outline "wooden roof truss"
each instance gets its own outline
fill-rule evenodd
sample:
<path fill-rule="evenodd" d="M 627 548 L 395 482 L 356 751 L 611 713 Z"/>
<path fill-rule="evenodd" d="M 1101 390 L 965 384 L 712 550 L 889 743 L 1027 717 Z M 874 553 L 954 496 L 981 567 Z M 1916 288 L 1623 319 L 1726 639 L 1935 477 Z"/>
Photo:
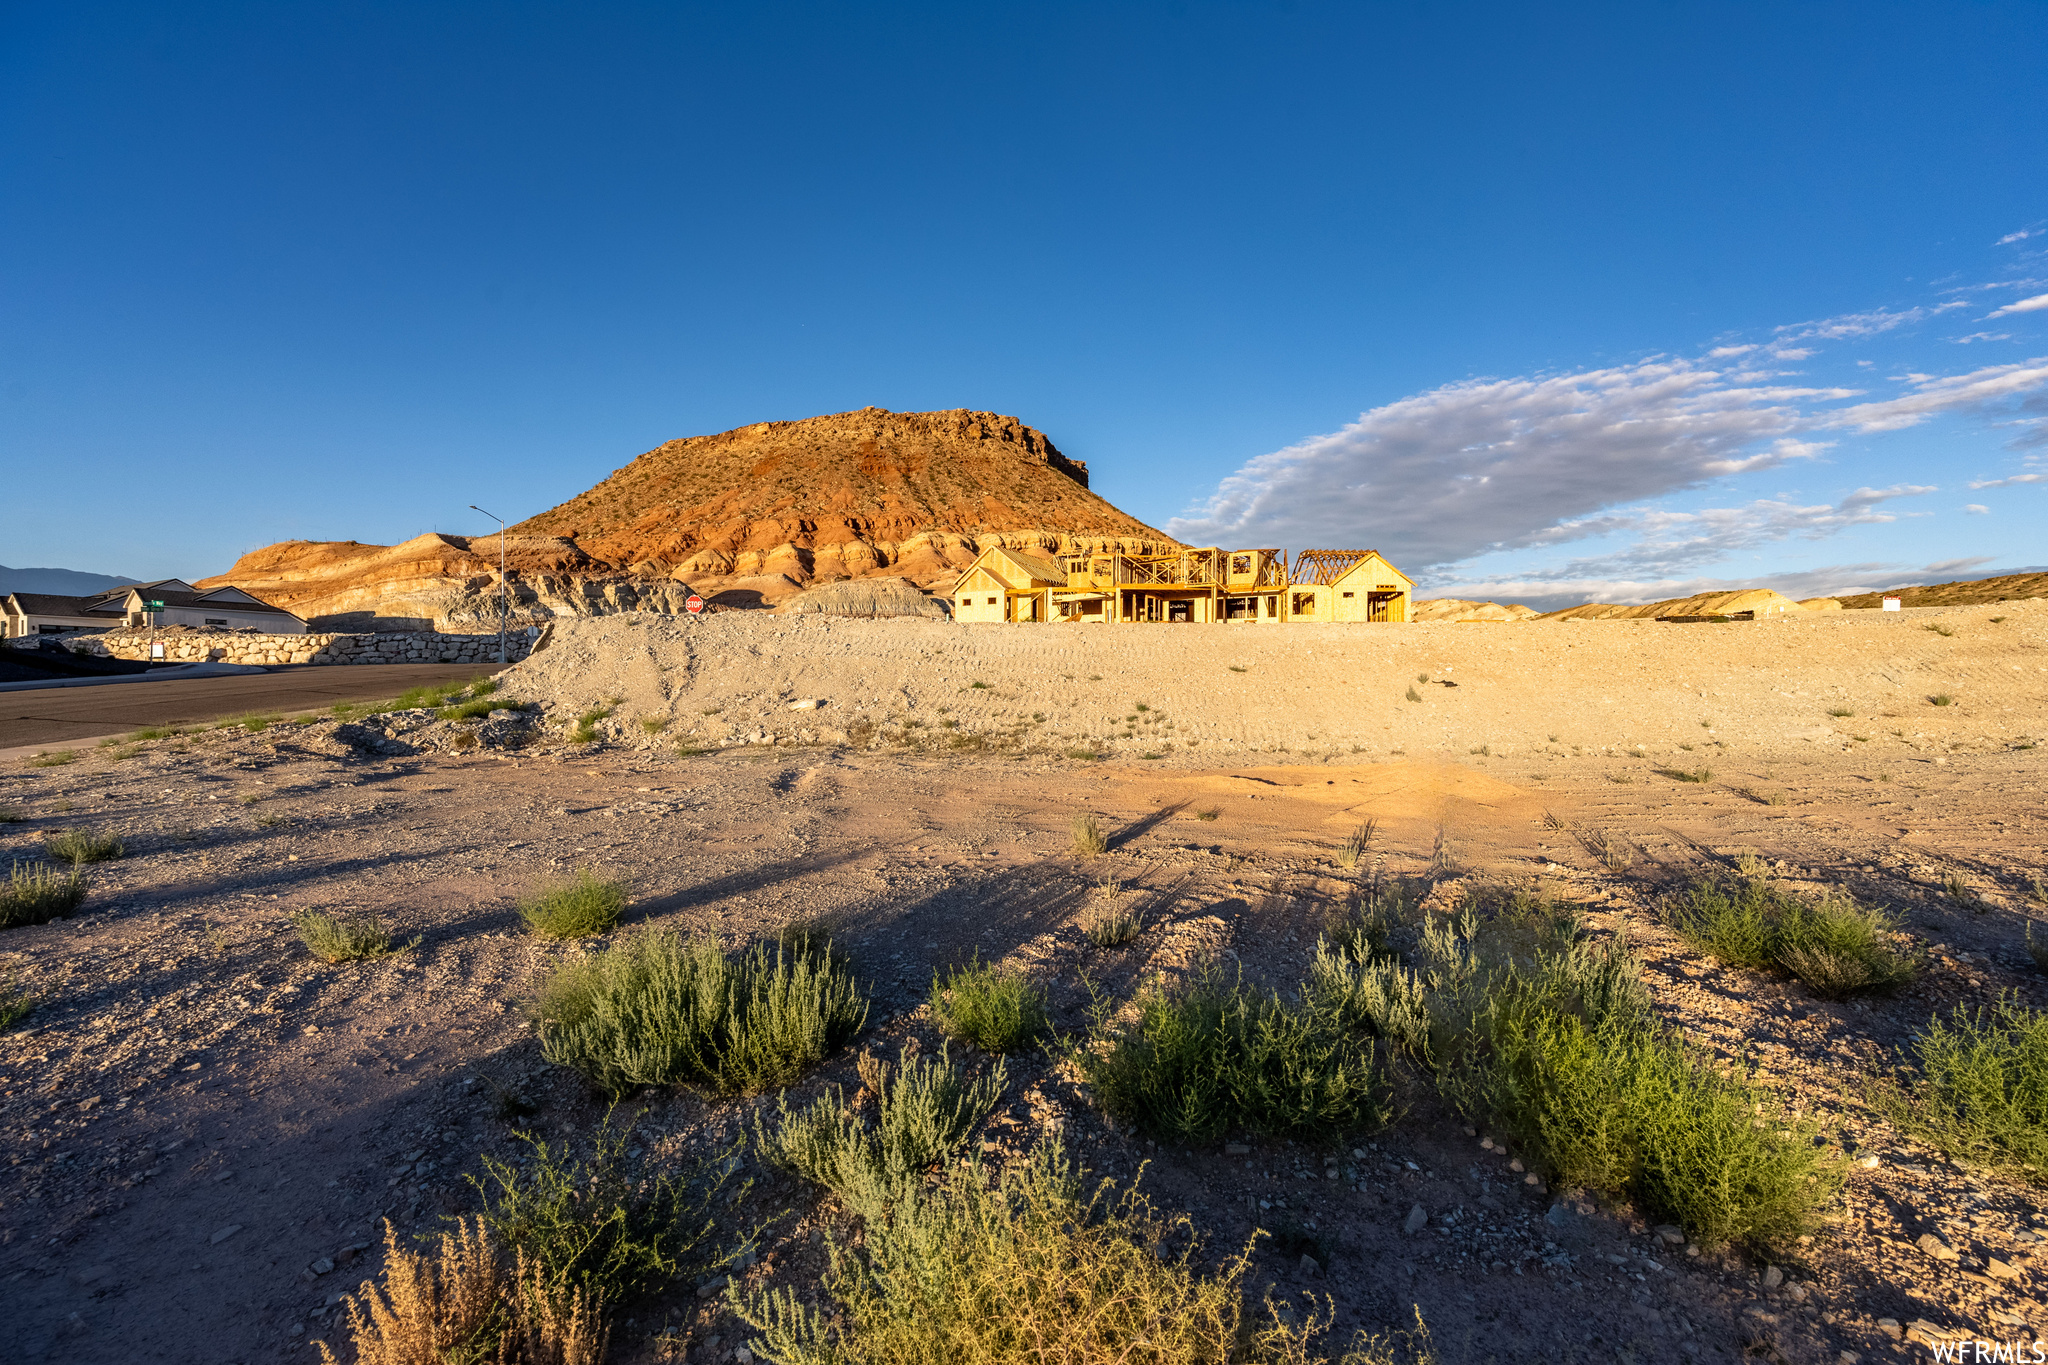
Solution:
<path fill-rule="evenodd" d="M 1306 550 L 1295 558 L 1292 582 L 1297 584 L 1326 586 L 1334 584 L 1360 563 L 1375 554 L 1370 550 Z"/>

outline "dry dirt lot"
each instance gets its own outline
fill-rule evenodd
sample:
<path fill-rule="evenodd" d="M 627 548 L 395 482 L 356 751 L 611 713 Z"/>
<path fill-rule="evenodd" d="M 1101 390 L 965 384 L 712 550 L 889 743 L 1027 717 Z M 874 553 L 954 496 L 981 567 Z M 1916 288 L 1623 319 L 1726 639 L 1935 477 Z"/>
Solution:
<path fill-rule="evenodd" d="M 388 744 L 342 743 L 333 724 L 213 732 L 0 773 L 0 860 L 34 855 L 45 831 L 92 826 L 125 838 L 77 918 L 0 934 L 0 967 L 46 1001 L 0 1040 L 1 1356 L 8 1360 L 226 1362 L 316 1359 L 310 1339 L 338 1342 L 335 1299 L 375 1269 L 381 1219 L 411 1235 L 471 1207 L 480 1153 L 514 1154 L 520 1128 L 554 1140 L 589 1134 L 605 1108 L 577 1079 L 544 1065 L 519 1012 L 539 972 L 584 949 L 525 938 L 514 902 L 547 879 L 587 867 L 631 884 L 627 934 L 661 924 L 748 942 L 799 918 L 828 914 L 877 1004 L 859 1047 L 938 1042 L 921 1005 L 933 969 L 979 955 L 1026 968 L 1052 989 L 1062 1029 L 1083 1029 L 1090 987 L 1120 993 L 1218 958 L 1283 989 L 1300 980 L 1324 915 L 1370 876 L 1421 878 L 1440 907 L 1481 883 L 1539 882 L 1642 950 L 1659 1010 L 1720 1056 L 1753 1058 L 1761 1076 L 1842 1151 L 1849 1182 L 1828 1231 L 1777 1269 L 1726 1251 L 1674 1251 L 1629 1208 L 1533 1186 L 1426 1096 L 1348 1149 L 1256 1144 L 1245 1154 L 1160 1148 L 1107 1127 L 1067 1068 L 1046 1052 L 1013 1061 L 1005 1100 L 977 1137 L 995 1161 L 1056 1129 L 1094 1172 L 1131 1179 L 1207 1228 L 1219 1253 L 1268 1228 L 1253 1286 L 1331 1296 L 1344 1328 L 1400 1326 L 1419 1305 L 1446 1361 L 1735 1360 L 1762 1329 L 1788 1361 L 1926 1359 L 1880 1320 L 2010 1341 L 2048 1332 L 2048 1218 L 2038 1189 L 1951 1163 L 1903 1138 L 1863 1104 L 1859 1089 L 1933 1012 L 2009 992 L 2048 1005 L 2023 939 L 2041 903 L 2042 603 L 1869 625 L 1441 627 L 1389 635 L 1133 632 L 1121 669 L 1107 641 L 914 623 L 744 621 L 690 642 L 686 665 L 649 650 L 627 667 L 630 635 L 688 629 L 623 619 L 609 657 L 576 631 L 505 679 L 508 697 L 551 703 L 546 727 L 522 749 L 433 752 L 426 722 L 394 722 Z M 1846 888 L 1901 915 L 1928 968 L 1899 995 L 1841 1004 L 1692 954 L 1657 922 L 1662 892 L 1747 851 L 1795 886 Z M 619 1328 L 614 1360 L 729 1360 L 746 1334 L 689 1285 Z M 648 1091 L 631 1103 L 652 1160 L 739 1135 L 758 1104 Z M 749 1275 L 803 1284 L 822 1263 L 811 1231 L 832 1216 L 806 1188 L 761 1170 L 756 1204 L 783 1217 Z M 288 923 L 299 909 L 374 911 L 418 945 L 390 959 L 327 967 L 308 958 Z M 1147 930 L 1125 950 L 1091 948 L 1075 921 L 1112 878 L 1147 907 Z M 1072 648 L 1072 687 L 1031 682 L 998 654 Z M 561 743 L 559 721 L 625 697 L 592 745 Z M 1114 834 L 1103 858 L 1073 856 L 1069 819 L 1094 812 Z M 1369 865 L 1343 872 L 1334 850 L 1365 817 L 1380 822 Z M 1073 697 L 1074 723 L 1042 737 L 1015 723 Z M 693 754 L 718 724 L 732 741 L 779 729 L 788 740 Z M 844 1053 L 794 1089 L 793 1102 L 852 1075 Z M 1937 1263 L 1914 1245 L 1930 1231 L 1963 1253 Z M 498 1118 L 498 1091 L 520 1092 L 534 1112 Z M 856 701 L 877 723 L 853 745 Z M 820 655 L 776 662 L 802 640 Z"/>

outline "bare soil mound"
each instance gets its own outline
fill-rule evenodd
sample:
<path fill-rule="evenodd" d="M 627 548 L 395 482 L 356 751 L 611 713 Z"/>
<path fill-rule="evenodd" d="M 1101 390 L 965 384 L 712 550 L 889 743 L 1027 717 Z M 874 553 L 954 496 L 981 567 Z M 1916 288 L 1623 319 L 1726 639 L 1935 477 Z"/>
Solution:
<path fill-rule="evenodd" d="M 1492 602 L 1460 599 L 1432 599 L 1416 602 L 1409 619 L 1416 622 L 1451 621 L 1476 622 L 1508 622 L 1535 619 L 1539 614 L 1536 610 L 1521 604 L 1501 604 Z"/>
<path fill-rule="evenodd" d="M 912 616 L 943 620 L 951 617 L 944 599 L 931 596 L 904 578 L 867 578 L 822 585 L 783 602 L 778 609 L 786 613 L 876 618 Z"/>
<path fill-rule="evenodd" d="M 2000 751 L 2048 737 L 2048 603 L 1988 608 L 1816 613 L 1725 624 L 1539 622 L 1512 632 L 1463 629 L 1455 624 L 1072 627 L 733 613 L 693 622 L 639 614 L 563 624 L 542 651 L 502 675 L 505 695 L 546 706 L 551 728 L 598 710 L 604 737 L 639 746 L 843 743 L 868 748 L 980 749 L 1119 755 L 1175 766 L 1239 763 L 1251 752 L 1366 763 L 1405 754 L 1637 753 L 1690 772 L 1732 755 L 1854 750 L 1875 760 L 1890 751 Z"/>

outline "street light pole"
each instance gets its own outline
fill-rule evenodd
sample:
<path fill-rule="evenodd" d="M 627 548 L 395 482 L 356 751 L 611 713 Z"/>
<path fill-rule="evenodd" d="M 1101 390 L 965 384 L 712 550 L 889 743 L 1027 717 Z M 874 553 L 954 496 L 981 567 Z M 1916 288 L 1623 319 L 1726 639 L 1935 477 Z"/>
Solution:
<path fill-rule="evenodd" d="M 502 667 L 507 663 L 506 631 L 508 615 L 506 573 L 506 525 L 502 519 L 473 504 L 471 508 L 499 523 L 501 529 L 500 536 L 501 563 L 500 576 L 500 636 L 498 661 Z"/>

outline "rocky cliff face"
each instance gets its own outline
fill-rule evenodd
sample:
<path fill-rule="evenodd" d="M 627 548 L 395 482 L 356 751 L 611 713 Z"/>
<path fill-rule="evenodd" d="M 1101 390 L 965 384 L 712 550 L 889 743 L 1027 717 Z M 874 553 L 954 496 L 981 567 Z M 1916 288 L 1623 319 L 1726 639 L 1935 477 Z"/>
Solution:
<path fill-rule="evenodd" d="M 514 622 L 637 610 L 680 611 L 692 590 L 729 606 L 773 605 L 815 584 L 877 576 L 907 579 L 926 588 L 946 585 L 985 548 L 998 545 L 1051 553 L 1115 546 L 1138 552 L 1178 544 L 1087 490 L 1087 467 L 1062 455 L 1044 435 L 1014 418 L 965 410 L 902 414 L 873 409 L 751 427 L 673 442 L 646 453 L 582 495 L 511 528 L 504 544 Z M 497 622 L 499 539 L 427 534 L 396 546 L 290 540 L 252 552 L 203 586 L 231 582 L 309 619 L 316 629 L 477 629 Z"/>

